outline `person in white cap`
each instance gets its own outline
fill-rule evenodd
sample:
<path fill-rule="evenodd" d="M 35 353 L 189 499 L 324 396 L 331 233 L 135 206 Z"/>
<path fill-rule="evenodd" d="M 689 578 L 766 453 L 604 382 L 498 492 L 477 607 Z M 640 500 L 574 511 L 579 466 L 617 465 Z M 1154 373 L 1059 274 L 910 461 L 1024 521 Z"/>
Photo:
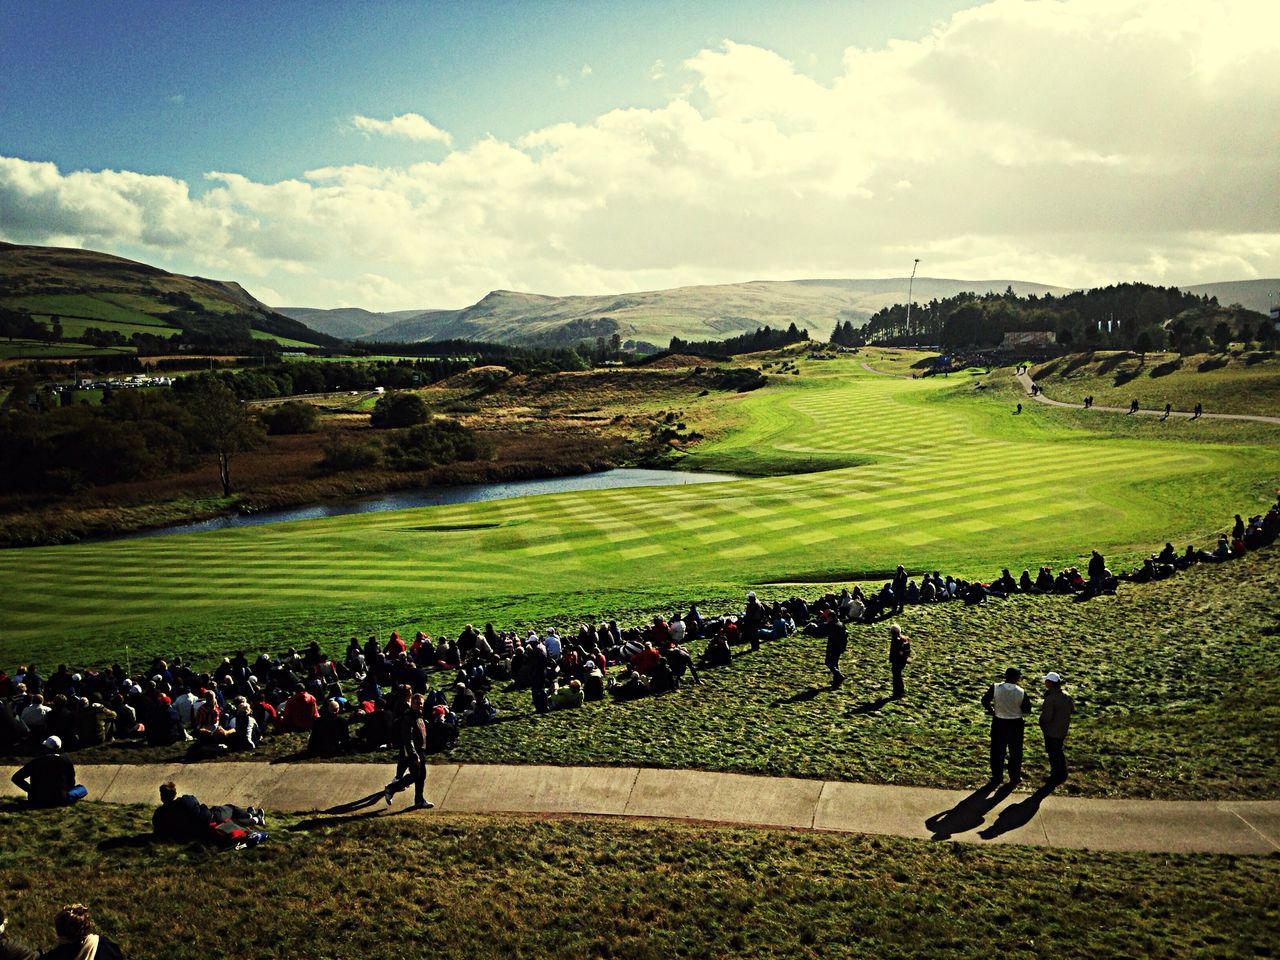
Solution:
<path fill-rule="evenodd" d="M 12 782 L 27 795 L 29 803 L 34 806 L 45 807 L 62 806 L 83 798 L 87 794 L 85 788 L 76 784 L 74 763 L 61 753 L 62 743 L 58 736 L 50 736 L 42 742 L 42 752 L 17 771 L 12 777 Z"/>
<path fill-rule="evenodd" d="M 1064 746 L 1074 705 L 1073 699 L 1062 690 L 1062 678 L 1057 672 L 1049 672 L 1043 678 L 1046 691 L 1042 705 L 1039 720 L 1050 765 L 1050 773 L 1047 782 L 1053 784 L 1063 783 L 1067 778 L 1067 769 Z"/>

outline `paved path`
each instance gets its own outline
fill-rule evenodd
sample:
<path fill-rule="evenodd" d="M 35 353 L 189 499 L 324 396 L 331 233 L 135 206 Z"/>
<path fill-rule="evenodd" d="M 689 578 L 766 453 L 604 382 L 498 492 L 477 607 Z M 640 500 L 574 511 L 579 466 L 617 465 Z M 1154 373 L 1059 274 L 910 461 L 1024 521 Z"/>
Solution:
<path fill-rule="evenodd" d="M 1211 413 L 1202 413 L 1200 419 L 1212 419 L 1261 422 L 1275 424 L 1280 424 L 1280 417 L 1275 416 Z M 1083 405 L 1050 399 L 1041 392 L 1031 397 L 1037 401 L 1052 406 L 1085 409 Z M 1129 407 L 1114 407 L 1094 404 L 1087 409 L 1098 411 L 1130 415 Z M 1032 379 L 1028 373 L 1019 373 L 1014 375 L 1028 396 L 1032 396 Z M 1163 409 L 1158 408 L 1144 409 L 1140 408 L 1135 415 L 1165 417 Z M 1195 419 L 1195 415 L 1190 412 L 1170 411 L 1169 419 Z"/>
<path fill-rule="evenodd" d="M 582 814 L 697 821 L 966 841 L 1026 844 L 1047 847 L 1175 853 L 1273 854 L 1280 851 L 1280 801 L 1160 801 L 1085 799 L 1039 793 L 976 794 L 963 791 L 629 767 L 574 767 L 432 764 L 426 790 L 438 811 L 475 813 Z M 263 762 L 221 762 L 190 765 L 81 765 L 77 773 L 93 799 L 118 803 L 158 803 L 158 784 L 170 779 L 208 803 L 230 802 L 290 813 L 321 811 L 377 794 L 393 775 L 391 764 L 275 764 Z M 4 771 L 0 794 L 13 795 L 10 767 Z M 402 810 L 412 801 L 408 793 L 401 793 L 391 810 Z M 370 809 L 386 809 L 379 797 Z"/>

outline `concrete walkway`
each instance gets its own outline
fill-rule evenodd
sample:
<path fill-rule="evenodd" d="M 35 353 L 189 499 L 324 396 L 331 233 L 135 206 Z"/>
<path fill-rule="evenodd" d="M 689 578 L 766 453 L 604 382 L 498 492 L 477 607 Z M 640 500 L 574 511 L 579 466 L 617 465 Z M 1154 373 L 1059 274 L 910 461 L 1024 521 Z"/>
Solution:
<path fill-rule="evenodd" d="M 1032 379 L 1028 373 L 1019 373 L 1014 375 L 1027 395 L 1036 401 L 1052 406 L 1085 409 L 1084 405 L 1050 399 L 1041 392 L 1032 396 Z M 1260 422 L 1280 425 L 1280 416 L 1227 414 L 1210 412 L 1201 414 L 1200 419 L 1210 419 Z M 1116 407 L 1093 404 L 1089 410 L 1130 415 L 1129 407 Z M 1134 415 L 1165 418 L 1163 408 L 1140 409 Z M 1172 411 L 1168 414 L 1168 419 L 1196 419 L 1192 412 Z"/>
<path fill-rule="evenodd" d="M 429 769 L 426 792 L 438 811 L 462 813 L 581 814 L 697 821 L 771 827 L 1098 850 L 1265 855 L 1280 852 L 1280 801 L 1163 801 L 1084 799 L 1043 793 L 977 792 L 631 767 L 575 767 L 433 764 Z M 387 810 L 379 793 L 394 773 L 391 764 L 274 764 L 262 762 L 220 762 L 190 765 L 83 765 L 77 771 L 92 800 L 131 804 L 158 804 L 158 784 L 170 779 L 205 802 L 261 806 L 270 811 L 296 813 L 321 811 L 377 795 L 369 810 Z M 10 767 L 4 771 L 0 794 L 14 796 Z M 398 795 L 391 811 L 401 811 L 413 800 L 408 792 Z"/>

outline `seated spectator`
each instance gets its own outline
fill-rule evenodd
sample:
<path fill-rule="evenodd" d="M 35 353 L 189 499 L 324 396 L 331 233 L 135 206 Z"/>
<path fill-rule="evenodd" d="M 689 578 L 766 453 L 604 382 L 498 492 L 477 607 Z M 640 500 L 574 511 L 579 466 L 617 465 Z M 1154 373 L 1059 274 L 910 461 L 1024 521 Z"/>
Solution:
<path fill-rule="evenodd" d="M 319 713 L 317 699 L 298 682 L 293 693 L 285 703 L 278 721 L 278 732 L 311 732 Z"/>
<path fill-rule="evenodd" d="M 81 698 L 79 712 L 77 716 L 77 733 L 80 746 L 84 747 L 101 745 L 113 738 L 116 713 L 105 707 L 96 696 L 92 702 L 86 698 Z"/>
<path fill-rule="evenodd" d="M 427 724 L 426 737 L 427 749 L 434 751 L 442 750 L 452 746 L 458 738 L 459 724 L 457 716 L 444 705 L 435 705 L 431 711 L 431 717 Z"/>
<path fill-rule="evenodd" d="M 645 675 L 649 675 L 660 660 L 662 656 L 655 648 L 652 642 L 645 644 L 644 648 L 630 659 L 630 664 L 633 670 Z"/>
<path fill-rule="evenodd" d="M 724 666 L 729 664 L 732 659 L 732 652 L 724 634 L 718 634 L 709 641 L 699 660 L 699 666 L 704 668 Z"/>
<path fill-rule="evenodd" d="M 72 904 L 63 907 L 55 917 L 55 932 L 58 946 L 40 956 L 49 960 L 123 960 L 122 951 L 116 943 L 96 933 L 88 908 L 81 904 Z"/>
<path fill-rule="evenodd" d="M 262 727 L 253 714 L 252 708 L 247 698 L 241 697 L 236 702 L 234 712 L 233 727 L 228 740 L 230 749 L 240 751 L 249 751 L 256 750 L 260 743 Z"/>
<path fill-rule="evenodd" d="M 5 753 L 16 752 L 25 748 L 28 744 L 30 732 L 26 725 L 14 711 L 7 699 L 0 699 L 0 752 Z"/>
<path fill-rule="evenodd" d="M 595 701 L 604 700 L 605 686 L 604 674 L 598 663 L 593 661 L 587 664 L 583 682 L 584 700 Z"/>
<path fill-rule="evenodd" d="M 306 751 L 308 755 L 330 757 L 342 755 L 349 750 L 351 739 L 349 723 L 341 714 L 340 704 L 335 699 L 330 699 L 325 704 L 311 731 Z"/>
<path fill-rule="evenodd" d="M 31 696 L 29 704 L 21 711 L 20 718 L 30 732 L 30 736 L 33 741 L 45 738 L 48 721 L 48 717 L 51 712 L 51 708 L 45 704 L 43 694 L 36 693 Z"/>
<path fill-rule="evenodd" d="M 62 752 L 62 743 L 55 735 L 43 740 L 39 754 L 13 774 L 11 780 L 27 797 L 29 803 L 35 807 L 53 807 L 67 805 L 84 798 L 87 794 L 87 789 L 75 783 L 75 765 Z"/>
<path fill-rule="evenodd" d="M 476 695 L 475 703 L 470 712 L 461 718 L 461 722 L 468 726 L 481 726 L 496 722 L 498 715 L 498 710 L 488 699 L 487 694 L 481 692 Z"/>
<path fill-rule="evenodd" d="M 550 697 L 550 705 L 553 710 L 560 709 L 567 709 L 581 707 L 584 701 L 584 696 L 581 681 L 573 679 L 563 686 L 557 685 L 553 690 Z"/>
<path fill-rule="evenodd" d="M 617 678 L 611 679 L 607 689 L 612 698 L 617 701 L 623 701 L 641 698 L 650 694 L 648 679 L 628 666 Z"/>

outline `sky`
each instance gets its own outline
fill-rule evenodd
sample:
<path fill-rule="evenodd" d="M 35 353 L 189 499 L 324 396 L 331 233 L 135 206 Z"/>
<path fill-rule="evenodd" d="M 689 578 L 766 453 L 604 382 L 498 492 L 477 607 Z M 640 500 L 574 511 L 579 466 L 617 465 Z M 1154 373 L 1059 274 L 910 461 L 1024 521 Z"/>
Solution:
<path fill-rule="evenodd" d="M 209 3 L 62 0 L 0 4 L 0 240 L 98 249 L 181 272 L 237 281 L 272 306 L 361 307 L 378 310 L 467 306 L 495 288 L 568 296 L 749 280 L 904 276 L 919 257 L 921 277 L 1024 280 L 1077 287 L 1136 280 L 1180 284 L 1280 277 L 1280 5 L 1271 0 L 1049 0 L 841 2 L 755 0 L 340 3 L 335 0 Z"/>

